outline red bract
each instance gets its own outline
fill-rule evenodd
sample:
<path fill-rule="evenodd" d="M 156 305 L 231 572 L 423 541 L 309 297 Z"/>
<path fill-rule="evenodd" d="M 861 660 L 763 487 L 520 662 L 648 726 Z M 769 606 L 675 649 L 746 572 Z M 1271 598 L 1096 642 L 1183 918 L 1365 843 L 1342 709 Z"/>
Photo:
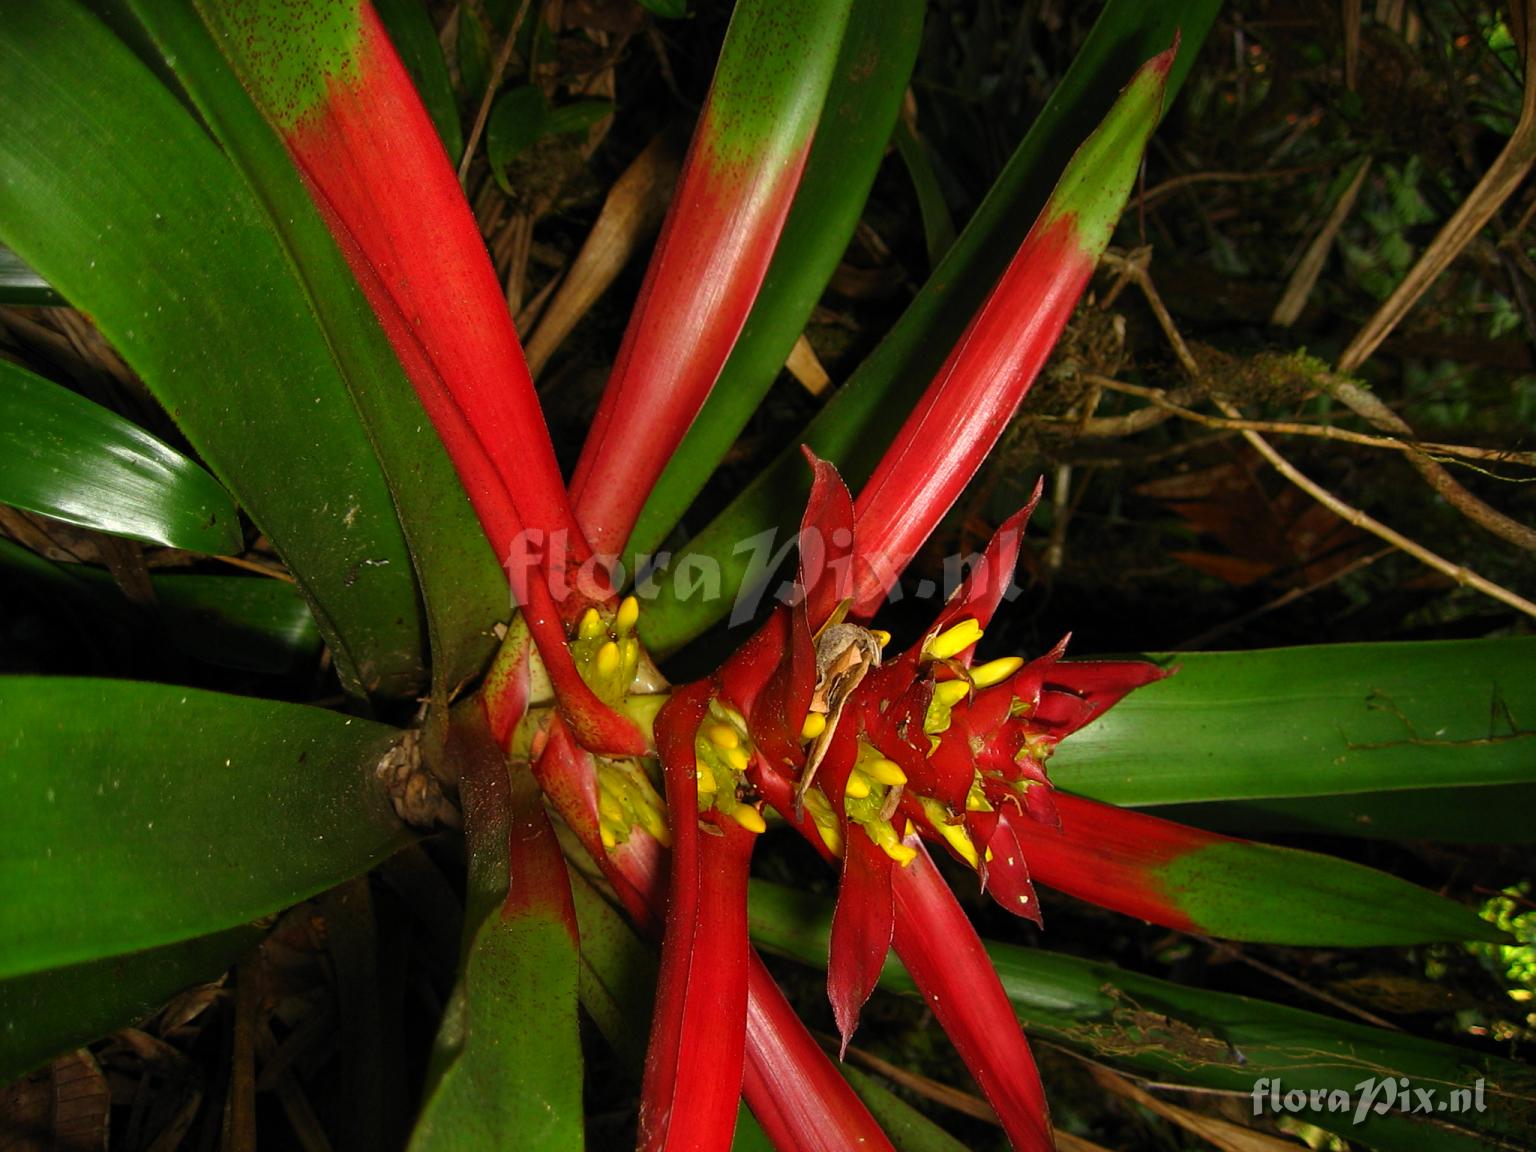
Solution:
<path fill-rule="evenodd" d="M 1003 992 L 967 919 L 933 894 L 935 875 L 916 835 L 940 842 L 977 873 L 1004 908 L 1040 920 L 1016 824 L 1056 819 L 1043 763 L 1055 744 L 1135 688 L 1167 674 L 1142 662 L 1063 663 L 1065 642 L 1030 664 L 1009 656 L 971 668 L 971 653 L 1010 584 L 1030 505 L 1008 520 L 920 641 L 895 659 L 862 670 L 842 701 L 834 700 L 841 636 L 864 632 L 835 622 L 838 582 L 863 568 L 853 526 L 853 503 L 831 465 L 812 459 L 815 478 L 802 536 L 801 602 L 777 615 L 721 672 L 720 683 L 732 685 L 759 748 L 750 782 L 830 859 L 841 856 L 842 886 L 832 925 L 827 986 L 845 1049 L 893 941 L 1019 1147 L 1049 1147 L 1038 1078 Z M 777 653 L 777 665 L 765 670 L 766 654 Z"/>
<path fill-rule="evenodd" d="M 877 469 L 856 508 L 833 467 L 810 457 L 815 479 L 801 534 L 801 603 L 781 610 L 713 679 L 684 689 L 694 705 L 658 718 L 658 737 L 680 751 L 663 759 L 675 819 L 677 794 L 720 823 L 722 814 L 750 826 L 758 793 L 830 856 L 842 856 L 843 886 L 832 927 L 828 988 L 845 1050 L 895 934 L 923 993 L 940 1004 L 958 1047 L 1019 1147 L 1050 1147 L 1043 1096 L 1025 1043 L 973 929 L 958 911 L 937 933 L 921 918 L 941 915 L 923 888 L 899 903 L 900 872 L 920 855 L 913 831 L 941 842 L 988 881 L 1010 910 L 1038 918 L 1025 858 L 1006 812 L 1054 820 L 1043 762 L 1056 742 L 1134 687 L 1164 674 L 1148 664 L 1105 666 L 1076 691 L 1069 666 L 1057 664 L 1066 642 L 1030 665 L 1011 657 L 969 670 L 969 656 L 1009 583 L 1028 508 L 1012 519 L 931 630 L 903 656 L 882 665 L 883 635 L 840 620 L 847 609 L 866 619 L 989 452 L 1070 316 L 1127 196 L 1143 144 L 1157 118 L 1173 48 L 1141 68 L 1104 124 L 1079 152 L 1010 266 Z M 687 1000 L 667 983 L 695 959 L 696 935 L 675 940 L 670 932 L 663 950 L 664 991 L 649 1061 L 674 1068 Z M 738 885 L 735 868 L 702 873 L 690 857 L 670 878 L 670 909 L 713 903 Z M 984 1012 L 953 1003 L 969 988 Z M 930 938 L 947 942 L 942 957 L 921 942 Z M 652 1100 L 644 1106 L 664 1111 L 670 1099 Z"/>
<path fill-rule="evenodd" d="M 654 721 L 668 812 L 640 763 L 648 744 L 628 712 L 634 690 L 659 691 L 636 635 L 636 601 L 615 602 L 587 542 L 616 553 L 652 484 L 718 376 L 762 279 L 802 168 L 848 6 L 799 0 L 793 12 L 748 6 L 742 35 L 774 46 L 770 68 L 728 43 L 672 212 L 572 485 L 579 517 L 568 503 L 516 337 L 478 234 L 429 122 L 370 8 L 319 91 L 293 95 L 260 41 L 263 20 L 230 16 L 252 86 L 266 102 L 456 463 L 493 545 L 504 558 L 524 616 L 492 673 L 484 699 L 496 738 L 529 758 L 546 794 L 599 861 L 637 921 L 657 922 L 662 846 L 672 846 L 661 976 L 641 1107 L 642 1148 L 727 1145 L 743 1083 L 782 1143 L 814 1147 L 816 1111 L 775 1100 L 774 1053 L 790 1053 L 801 1092 L 829 1075 L 750 961 L 745 904 L 747 866 L 765 798 L 843 865 L 843 889 L 832 931 L 829 990 L 845 1048 L 893 939 L 1019 1147 L 1049 1146 L 1044 1100 L 1026 1045 L 970 926 L 936 878 L 917 836 L 944 842 L 1011 910 L 1038 918 L 1019 830 L 1027 819 L 1056 820 L 1043 763 L 1055 743 L 1158 669 L 1113 664 L 1080 674 L 1059 660 L 1065 643 L 1030 664 L 1013 657 L 971 668 L 971 654 L 1010 581 L 1028 508 L 1009 521 L 929 632 L 899 658 L 882 662 L 883 637 L 843 618 L 867 619 L 993 446 L 1072 312 L 1123 204 L 1160 103 L 1173 49 L 1142 67 L 1101 127 L 1077 153 L 1037 222 L 855 505 L 832 467 L 819 461 L 802 539 L 802 603 L 782 611 L 711 678 L 678 690 Z M 531 637 L 549 672 L 560 714 L 522 717 L 534 700 Z M 868 1134 L 868 1113 L 844 1100 L 838 1131 Z M 377 189 L 404 178 L 412 197 L 379 197 Z M 749 1016 L 755 1021 L 750 1070 L 743 1076 Z"/>

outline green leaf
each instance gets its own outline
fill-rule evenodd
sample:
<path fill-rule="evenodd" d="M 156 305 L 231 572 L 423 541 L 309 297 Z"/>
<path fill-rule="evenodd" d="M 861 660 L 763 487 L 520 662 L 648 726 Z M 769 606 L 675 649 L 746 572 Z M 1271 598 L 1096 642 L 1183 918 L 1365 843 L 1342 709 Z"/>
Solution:
<path fill-rule="evenodd" d="M 964 1146 L 923 1114 L 885 1087 L 880 1080 L 845 1062 L 839 1069 L 891 1140 L 899 1152 L 964 1152 Z"/>
<path fill-rule="evenodd" d="M 545 132 L 550 135 L 579 133 L 586 132 L 615 111 L 611 102 L 597 100 L 583 100 L 562 105 L 551 110 Z"/>
<path fill-rule="evenodd" d="M 448 737 L 448 752 L 460 769 L 469 865 L 463 969 L 439 1029 L 425 1100 L 409 1147 L 414 1151 L 516 1147 L 532 1151 L 582 1148 L 582 1058 L 577 1018 L 578 950 L 576 923 L 563 860 L 543 808 L 542 796 L 526 762 L 509 767 L 477 704 L 457 714 Z"/>
<path fill-rule="evenodd" d="M 319 657 L 321 640 L 312 615 L 293 585 L 280 580 L 238 576 L 151 574 L 150 583 L 155 595 L 154 607 L 142 610 L 128 602 L 108 572 L 87 565 L 57 565 L 7 540 L 0 539 L 0 566 L 84 600 L 94 620 L 106 616 L 158 626 L 157 639 L 165 639 L 186 654 L 218 666 L 278 675 Z"/>
<path fill-rule="evenodd" d="M 0 245 L 0 305 L 25 306 L 47 306 L 63 304 L 63 300 L 42 277 L 29 266 L 10 248 Z"/>
<path fill-rule="evenodd" d="M 231 496 L 200 466 L 127 420 L 69 390 L 0 359 L 0 502 L 100 531 L 196 552 L 231 555 L 244 549 L 238 515 Z"/>
<path fill-rule="evenodd" d="M 13 677 L 0 680 L 0 869 L 0 978 L 147 949 L 229 928 L 271 914 L 369 868 L 409 840 L 375 774 L 375 767 L 401 738 L 396 729 L 318 709 L 154 684 L 102 680 Z"/>
<path fill-rule="evenodd" d="M 925 142 L 919 138 L 905 121 L 898 121 L 893 139 L 916 193 L 930 268 L 937 267 L 956 238 L 955 226 L 934 170 Z"/>
<path fill-rule="evenodd" d="M 1536 677 L 1532 677 L 1536 638 L 1320 646 L 1241 653 L 1194 653 L 1177 656 L 1178 674 L 1134 692 L 1099 719 L 1061 744 L 1050 762 L 1051 779 L 1063 788 L 1108 802 L 1126 805 L 1308 796 L 1422 788 L 1536 783 Z"/>
<path fill-rule="evenodd" d="M 887 445 L 1027 233 L 1059 173 L 1060 164 L 1099 123 L 1120 89 L 1144 61 L 1168 48 L 1176 32 L 1182 36 L 1177 60 L 1167 82 L 1165 108 L 1171 104 L 1220 6 L 1220 0 L 1147 4 L 1137 0 L 1110 0 L 1059 87 L 956 242 L 895 327 L 803 433 L 689 544 L 688 550 L 718 561 L 722 575 L 720 595 L 683 600 L 674 581 L 659 582 L 659 593 L 642 615 L 641 628 L 649 648 L 660 655 L 673 651 L 731 612 L 757 554 L 738 545 L 771 530 L 785 538 L 795 530 L 809 490 L 810 478 L 798 446 L 803 443 L 834 464 L 855 491 L 867 479 Z"/>
<path fill-rule="evenodd" d="M 800 185 L 757 300 L 713 390 L 649 495 L 629 540 L 627 552 L 644 555 L 654 552 L 676 525 L 741 432 L 778 375 L 851 238 L 876 173 L 914 63 L 921 31 L 923 5 L 917 0 L 857 0 L 852 7 L 830 87 Z"/>
<path fill-rule="evenodd" d="M 489 628 L 509 612 L 506 578 L 488 544 L 438 436 L 427 419 L 376 318 L 285 150 L 229 69 L 196 14 L 187 5 L 133 2 L 143 25 L 175 68 L 201 113 L 252 186 L 302 282 L 309 303 L 382 466 L 410 550 L 425 606 L 431 651 L 434 694 L 440 701 L 483 668 L 494 642 Z"/>
<path fill-rule="evenodd" d="M 0 1084 L 11 1082 L 56 1055 L 147 1017 L 184 987 L 217 978 L 261 937 L 259 929 L 240 927 L 212 935 L 147 950 L 0 980 Z"/>
<path fill-rule="evenodd" d="M 581 1003 L 638 1087 L 645 1058 L 659 965 L 655 950 L 644 942 L 630 925 L 584 878 L 573 874 L 571 888 L 581 939 L 579 986 Z"/>
<path fill-rule="evenodd" d="M 39 0 L 10 12 L 0 29 L 0 98 L 8 112 L 0 123 L 0 236 L 76 306 L 84 309 L 170 412 L 209 467 L 283 555 L 312 605 L 346 684 L 353 690 L 402 695 L 416 690 L 424 665 L 422 622 L 407 548 L 381 470 L 285 254 L 243 180 L 201 127 L 145 67 L 91 16 L 67 0 Z"/>
<path fill-rule="evenodd" d="M 658 16 L 670 19 L 679 19 L 688 16 L 688 0 L 638 0 L 641 6 Z"/>
<path fill-rule="evenodd" d="M 484 25 L 475 10 L 475 5 L 466 3 L 459 6 L 456 49 L 462 95 L 477 107 L 484 96 L 489 82 L 491 63 L 491 53 L 489 39 Z"/>
<path fill-rule="evenodd" d="M 451 161 L 457 163 L 464 144 L 456 98 L 440 42 L 426 6 L 421 0 L 374 0 L 374 6 L 436 127 Z"/>
<path fill-rule="evenodd" d="M 1349 793 L 1341 795 L 1167 805 L 1148 810 L 1164 818 L 1211 829 L 1248 835 L 1284 834 L 1341 835 L 1375 839 L 1413 839 L 1453 843 L 1510 844 L 1528 843 L 1533 837 L 1531 812 L 1536 811 L 1536 783 Z"/>
<path fill-rule="evenodd" d="M 551 111 L 543 92 L 537 87 L 525 85 L 510 90 L 499 96 L 487 120 L 486 131 L 487 159 L 499 186 L 510 196 L 514 191 L 507 177 L 507 167 L 520 154 L 530 148 L 541 138 L 550 132 Z"/>
<path fill-rule="evenodd" d="M 1367 1115 L 1358 1127 L 1350 1124 L 1351 1115 L 1308 1108 L 1295 1116 L 1378 1148 L 1415 1152 L 1424 1148 L 1480 1149 L 1493 1139 L 1517 1146 L 1536 1123 L 1536 1079 L 1529 1068 L 1486 1054 L 1235 995 L 1184 986 L 1090 960 L 987 941 L 988 952 L 1021 1021 L 1032 1036 L 1062 1044 L 1096 1059 L 1159 1079 L 1235 1093 L 1250 1101 L 1260 1078 L 1279 1078 L 1284 1089 L 1355 1092 L 1359 1081 L 1407 1076 L 1414 1085 L 1446 1092 L 1484 1081 L 1488 1111 L 1436 1117 L 1432 1128 L 1394 1111 Z M 832 907 L 826 898 L 753 880 L 750 913 L 753 938 L 764 949 L 814 967 L 825 968 Z M 914 999 L 920 994 L 893 955 L 882 972 L 881 987 Z"/>

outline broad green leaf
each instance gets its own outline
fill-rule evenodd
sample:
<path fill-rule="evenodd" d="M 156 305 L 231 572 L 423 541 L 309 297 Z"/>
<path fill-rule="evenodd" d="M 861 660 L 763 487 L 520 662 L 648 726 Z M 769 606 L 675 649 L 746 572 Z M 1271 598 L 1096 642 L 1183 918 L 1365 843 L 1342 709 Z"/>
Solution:
<path fill-rule="evenodd" d="M 1205 828 L 1244 835 L 1293 834 L 1341 835 L 1375 839 L 1414 839 L 1454 843 L 1527 843 L 1536 838 L 1532 815 L 1536 810 L 1536 784 L 1511 784 L 1350 793 L 1335 795 L 1167 805 L 1148 809 L 1156 815 Z"/>
<path fill-rule="evenodd" d="M 64 302 L 46 281 L 31 268 L 10 248 L 0 245 L 0 305 L 33 306 L 59 305 Z"/>
<path fill-rule="evenodd" d="M 772 385 L 850 240 L 878 168 L 913 67 L 922 24 L 923 5 L 917 0 L 855 0 L 804 174 L 756 302 L 711 394 L 648 496 L 627 547 L 627 554 L 650 554 L 658 548 L 704 486 Z"/>
<path fill-rule="evenodd" d="M 409 839 L 374 771 L 401 737 L 396 729 L 324 710 L 156 684 L 101 680 L 0 677 L 0 849 L 0 977 L 9 977 L 156 947 L 227 929 L 276 912 L 373 866 Z"/>
<path fill-rule="evenodd" d="M 285 150 L 231 72 L 191 6 L 131 0 L 143 26 L 174 65 L 178 77 L 255 192 L 306 292 L 310 309 L 326 337 L 335 366 L 350 393 L 381 464 L 408 543 L 425 606 L 431 649 L 434 694 L 441 700 L 483 668 L 494 642 L 489 628 L 509 612 L 506 578 L 485 539 L 451 464 L 370 307 Z"/>
<path fill-rule="evenodd" d="M 147 950 L 0 980 L 0 1084 L 7 1083 L 61 1053 L 122 1027 L 132 1025 L 156 1011 L 166 1000 L 189 985 L 217 978 L 262 936 L 256 928 L 240 927 L 218 933 Z"/>
<path fill-rule="evenodd" d="M 215 665 L 262 673 L 283 673 L 319 656 L 321 640 L 312 615 L 293 585 L 280 580 L 251 577 L 153 573 L 149 579 L 156 598 L 153 607 L 142 610 L 128 602 L 107 571 L 85 565 L 58 565 L 6 540 L 0 539 L 0 567 L 47 584 L 67 595 L 81 598 L 96 619 L 107 616 L 160 629 L 155 634 L 189 655 Z"/>
<path fill-rule="evenodd" d="M 1261 1078 L 1279 1078 L 1284 1089 L 1356 1092 L 1358 1082 L 1407 1076 L 1413 1085 L 1443 1093 L 1483 1083 L 1488 1110 L 1435 1118 L 1447 1125 L 1437 1130 L 1394 1111 L 1366 1116 L 1357 1128 L 1349 1115 L 1309 1109 L 1296 1116 L 1377 1148 L 1415 1152 L 1430 1148 L 1477 1150 L 1500 1138 L 1517 1146 L 1536 1123 L 1536 1077 L 1529 1068 L 1486 1054 L 1235 995 L 1180 985 L 1091 960 L 987 941 L 988 952 L 1021 1021 L 1032 1036 L 1061 1044 L 1099 1060 L 1157 1078 L 1237 1093 L 1250 1100 Z M 825 967 L 832 907 L 826 898 L 753 880 L 750 912 L 753 938 L 763 949 L 815 967 Z M 893 955 L 881 975 L 881 987 L 915 999 L 919 992 Z"/>
<path fill-rule="evenodd" d="M 244 549 L 238 515 L 230 495 L 200 466 L 127 420 L 73 392 L 0 359 L 0 501 L 90 529 L 197 552 L 231 555 Z"/>
<path fill-rule="evenodd" d="M 349 688 L 389 695 L 415 691 L 425 664 L 422 622 L 408 553 L 382 472 L 285 254 L 258 204 L 228 159 L 160 82 L 92 16 L 68 0 L 39 0 L 10 10 L 0 29 L 0 162 L 0 236 L 76 306 L 84 309 L 170 412 L 204 460 L 283 555 L 308 598 Z"/>
<path fill-rule="evenodd" d="M 409 1147 L 413 1150 L 516 1148 L 533 1151 L 583 1148 L 582 1063 L 577 1015 L 578 951 L 576 924 L 564 863 L 528 764 L 507 765 L 476 704 L 459 714 L 448 736 L 448 752 L 460 769 L 469 865 L 464 956 L 460 976 L 437 1036 L 428 1087 Z"/>
<path fill-rule="evenodd" d="M 1051 777 L 1060 787 L 1111 803 L 1136 805 L 1323 795 L 1424 788 L 1536 783 L 1536 638 L 1319 646 L 1240 653 L 1192 653 L 1172 657 L 1178 674 L 1138 690 L 1060 746 L 1050 762 Z"/>
<path fill-rule="evenodd" d="M 464 144 L 456 97 L 441 46 L 424 0 L 374 0 L 374 6 L 387 30 L 391 41 L 410 75 L 435 125 L 452 162 L 457 163 Z"/>
<path fill-rule="evenodd" d="M 833 463 L 855 491 L 867 479 L 887 445 L 1027 233 L 1060 172 L 1060 163 L 1089 135 L 1137 67 L 1181 37 L 1177 60 L 1167 81 L 1165 107 L 1170 106 L 1220 6 L 1220 0 L 1190 0 L 1154 5 L 1135 0 L 1110 0 L 1065 77 L 969 223 L 896 326 L 801 435 L 689 544 L 688 549 L 721 565 L 720 594 L 706 599 L 680 597 L 675 581 L 657 581 L 659 593 L 642 616 L 642 631 L 652 652 L 672 652 L 730 613 L 758 554 L 742 544 L 774 530 L 783 541 L 795 531 L 809 491 L 810 476 L 798 447 L 802 442 Z"/>

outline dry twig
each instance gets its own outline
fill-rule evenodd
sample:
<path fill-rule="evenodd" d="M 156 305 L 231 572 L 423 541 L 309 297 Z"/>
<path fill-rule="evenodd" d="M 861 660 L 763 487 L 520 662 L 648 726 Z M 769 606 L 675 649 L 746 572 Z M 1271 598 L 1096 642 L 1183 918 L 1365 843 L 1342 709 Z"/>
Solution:
<path fill-rule="evenodd" d="M 1343 501 L 1294 467 L 1256 431 L 1244 430 L 1240 434 L 1282 475 L 1346 522 L 1371 533 L 1463 586 L 1470 587 L 1536 619 L 1536 604 L 1460 565 L 1446 559 Z M 1123 276 L 1136 284 L 1145 297 L 1181 366 L 1192 381 L 1200 382 L 1202 372 L 1168 311 L 1147 271 L 1151 251 L 1145 248 L 1126 255 L 1106 253 L 1105 260 Z M 1217 397 L 1213 400 L 1229 419 L 1241 419 L 1241 411 L 1227 401 Z M 1536 0 L 1527 1 L 1536 7 Z"/>

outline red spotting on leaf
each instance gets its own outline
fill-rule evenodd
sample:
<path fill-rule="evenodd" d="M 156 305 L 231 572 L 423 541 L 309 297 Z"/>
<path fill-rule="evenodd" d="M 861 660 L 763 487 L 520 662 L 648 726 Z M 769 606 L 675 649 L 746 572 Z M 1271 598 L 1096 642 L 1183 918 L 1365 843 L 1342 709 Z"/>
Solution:
<path fill-rule="evenodd" d="M 840 1057 L 844 1057 L 862 1009 L 878 981 L 894 932 L 894 908 L 892 885 L 893 859 L 860 832 L 846 836 L 841 883 L 834 913 L 829 944 L 828 993 L 841 1039 Z"/>
<path fill-rule="evenodd" d="M 696 733 L 706 714 L 713 687 L 708 681 L 678 688 L 656 719 L 655 729 L 673 832 L 671 872 L 656 1005 L 642 1088 L 638 1145 L 641 1150 L 727 1148 L 733 1134 L 742 1082 L 748 978 L 747 873 L 756 836 L 713 809 L 697 817 Z"/>
<path fill-rule="evenodd" d="M 887 1136 L 808 1032 L 754 951 L 750 960 L 747 1030 L 748 1056 L 742 1090 L 760 1126 L 776 1148 L 808 1152 L 846 1152 L 850 1149 L 895 1152 Z"/>
<path fill-rule="evenodd" d="M 476 455 L 461 433 L 466 424 L 518 510 L 519 527 L 540 530 L 568 550 L 548 558 L 549 576 L 571 575 L 587 556 L 586 544 L 576 527 L 543 417 L 504 298 L 477 227 L 434 128 L 373 9 L 363 3 L 355 75 L 330 78 L 326 102 L 291 128 L 285 141 L 333 228 L 338 221 L 351 237 L 342 247 L 356 272 L 360 258 L 372 272 L 358 275 L 424 403 L 441 381 L 464 423 L 450 422 L 443 437 L 457 468 Z M 376 295 L 383 289 L 434 369 L 433 378 L 425 376 L 398 323 L 390 325 Z M 569 624 L 589 605 L 577 594 L 560 605 Z M 466 485 L 482 480 L 477 465 L 470 464 Z"/>
<path fill-rule="evenodd" d="M 1181 856 L 1233 840 L 1141 813 L 1058 792 L 1053 796 L 1060 819 L 1059 831 L 1028 820 L 1011 821 L 1034 878 L 1041 883 L 1106 908 L 1181 931 L 1201 931 L 1160 882 L 1159 870 Z"/>
<path fill-rule="evenodd" d="M 934 529 L 996 443 L 1063 330 L 1096 265 L 1097 254 L 1082 251 L 1071 216 L 1061 216 L 1033 228 L 987 300 L 960 339 L 859 496 L 857 526 L 866 566 L 860 568 L 854 612 L 861 617 L 873 615 L 895 578 Z"/>
<path fill-rule="evenodd" d="M 1043 1152 L 1054 1148 L 1046 1099 L 1030 1049 L 997 974 L 969 919 L 915 836 L 905 841 L 919 850 L 915 860 L 892 873 L 897 915 L 894 943 L 901 960 L 996 1113 L 1017 1152 Z"/>

